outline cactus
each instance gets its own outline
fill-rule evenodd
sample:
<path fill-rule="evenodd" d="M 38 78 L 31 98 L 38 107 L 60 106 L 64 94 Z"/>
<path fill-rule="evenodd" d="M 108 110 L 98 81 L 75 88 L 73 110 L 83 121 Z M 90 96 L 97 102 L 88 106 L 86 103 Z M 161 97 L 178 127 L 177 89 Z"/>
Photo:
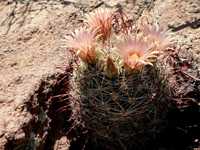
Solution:
<path fill-rule="evenodd" d="M 68 108 L 72 110 L 71 118 L 74 122 L 74 126 L 77 126 L 87 131 L 86 135 L 97 145 L 103 146 L 109 149 L 129 149 L 139 147 L 145 144 L 148 140 L 164 130 L 166 123 L 166 116 L 174 106 L 174 99 L 179 100 L 185 91 L 178 86 L 178 76 L 177 69 L 181 70 L 185 67 L 178 67 L 174 66 L 177 52 L 170 47 L 173 41 L 168 31 L 162 30 L 155 24 L 144 23 L 143 20 L 139 26 L 137 23 L 128 25 L 125 20 L 126 16 L 123 14 L 115 14 L 111 11 L 102 9 L 87 15 L 86 24 L 78 30 L 73 33 L 73 37 L 67 37 L 68 44 L 78 58 L 73 63 L 73 71 L 69 80 L 70 86 L 70 95 Z M 92 26 L 90 29 L 88 26 Z"/>

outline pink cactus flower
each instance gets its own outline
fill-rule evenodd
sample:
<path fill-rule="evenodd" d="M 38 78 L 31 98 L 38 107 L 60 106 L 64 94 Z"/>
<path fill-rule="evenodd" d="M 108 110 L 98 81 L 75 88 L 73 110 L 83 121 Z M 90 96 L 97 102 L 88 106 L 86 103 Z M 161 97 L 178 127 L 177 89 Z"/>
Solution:
<path fill-rule="evenodd" d="M 169 32 L 164 30 L 160 29 L 156 23 L 152 24 L 154 25 L 145 24 L 143 27 L 143 31 L 144 35 L 148 37 L 149 38 L 147 38 L 149 42 L 154 44 L 154 49 L 157 48 L 157 50 L 162 51 L 171 46 L 173 38 L 171 38 L 170 34 L 169 36 Z"/>
<path fill-rule="evenodd" d="M 94 30 L 98 29 L 99 33 L 103 35 L 105 37 L 109 32 L 111 28 L 111 14 L 114 12 L 110 9 L 105 8 L 101 8 L 95 11 L 96 12 L 91 12 L 88 14 L 86 14 L 86 20 L 85 20 L 91 27 L 92 25 L 93 30 Z"/>
<path fill-rule="evenodd" d="M 95 59 L 95 45 L 94 47 L 95 40 L 94 35 L 95 37 L 95 33 L 91 31 L 91 27 L 90 29 L 88 29 L 81 27 L 80 30 L 75 30 L 75 35 L 73 32 L 72 34 L 73 38 L 71 37 L 67 37 L 68 42 L 69 46 L 71 46 L 76 54 L 81 58 L 83 62 L 92 63 L 94 63 Z"/>
<path fill-rule="evenodd" d="M 137 35 L 133 36 L 132 34 L 128 33 L 124 38 L 120 39 L 117 47 L 117 51 L 122 58 L 123 58 L 124 66 L 130 70 L 130 71 L 136 68 L 138 68 L 143 66 L 147 64 L 153 65 L 152 63 L 153 59 L 151 59 L 158 56 L 156 55 L 160 52 L 158 51 L 153 51 L 152 48 L 152 44 L 151 46 L 144 42 L 143 39 L 138 37 Z"/>

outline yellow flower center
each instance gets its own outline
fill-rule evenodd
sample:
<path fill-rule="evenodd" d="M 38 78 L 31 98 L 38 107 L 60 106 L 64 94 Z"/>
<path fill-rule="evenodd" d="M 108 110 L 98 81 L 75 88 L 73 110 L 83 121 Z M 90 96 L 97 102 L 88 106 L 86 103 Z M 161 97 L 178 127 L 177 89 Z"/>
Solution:
<path fill-rule="evenodd" d="M 134 54 L 130 56 L 131 59 L 135 59 L 135 57 L 137 61 L 139 58 L 137 54 Z"/>
<path fill-rule="evenodd" d="M 81 46 L 85 45 L 83 44 L 85 43 L 80 43 Z"/>

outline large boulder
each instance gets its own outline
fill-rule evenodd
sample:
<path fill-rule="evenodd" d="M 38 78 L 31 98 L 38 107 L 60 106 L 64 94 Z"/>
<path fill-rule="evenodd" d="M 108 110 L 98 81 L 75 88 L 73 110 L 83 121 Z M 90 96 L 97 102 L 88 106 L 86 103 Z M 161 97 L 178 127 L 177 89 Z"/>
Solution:
<path fill-rule="evenodd" d="M 64 36 L 71 34 L 71 31 L 78 27 L 81 22 L 81 13 L 69 3 L 63 4 L 54 1 L 48 2 L 42 1 L 38 2 L 30 1 L 0 1 L 0 21 L 1 25 L 0 34 L 0 150 L 40 149 L 47 149 L 56 145 L 59 147 L 59 139 L 62 144 L 65 139 L 65 149 L 70 145 L 65 135 L 60 132 L 64 128 L 61 122 L 67 118 L 61 118 L 62 114 L 56 114 L 56 109 L 54 101 L 49 98 L 60 93 L 56 91 L 56 84 L 63 71 L 60 69 L 56 69 L 56 67 L 61 67 L 69 64 L 69 55 L 66 51 L 66 43 L 61 41 L 64 40 Z M 53 122 L 57 120 L 57 124 Z M 59 119 L 61 119 L 59 124 Z"/>

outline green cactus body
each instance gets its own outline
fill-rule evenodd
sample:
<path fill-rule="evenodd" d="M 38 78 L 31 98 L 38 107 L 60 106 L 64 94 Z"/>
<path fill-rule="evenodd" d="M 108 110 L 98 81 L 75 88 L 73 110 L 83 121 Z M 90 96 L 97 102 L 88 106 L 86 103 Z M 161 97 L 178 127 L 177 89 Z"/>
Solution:
<path fill-rule="evenodd" d="M 72 98 L 70 102 L 72 103 L 72 108 L 78 108 L 74 110 L 76 114 L 74 119 L 79 122 L 81 126 L 89 131 L 89 136 L 99 145 L 103 145 L 109 148 L 111 148 L 119 146 L 125 149 L 129 149 L 133 145 L 143 144 L 149 138 L 158 132 L 161 132 L 163 126 L 162 122 L 164 122 L 166 113 L 169 111 L 171 103 L 170 98 L 171 93 L 169 87 L 163 77 L 159 76 L 161 70 L 158 68 L 150 66 L 146 66 L 141 70 L 133 74 L 127 74 L 123 72 L 116 77 L 112 79 L 107 78 L 104 72 L 94 65 L 95 66 L 83 66 L 75 67 L 74 74 L 71 79 L 71 86 L 73 89 L 71 90 Z"/>

